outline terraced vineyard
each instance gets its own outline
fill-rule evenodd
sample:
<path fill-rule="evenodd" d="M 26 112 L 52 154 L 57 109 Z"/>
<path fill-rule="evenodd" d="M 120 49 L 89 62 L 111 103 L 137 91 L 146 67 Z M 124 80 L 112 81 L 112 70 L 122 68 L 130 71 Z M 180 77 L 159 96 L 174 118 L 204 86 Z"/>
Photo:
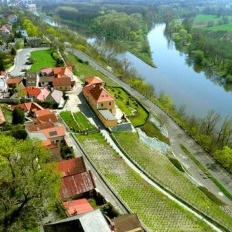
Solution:
<path fill-rule="evenodd" d="M 219 221 L 224 225 L 228 227 L 232 230 L 232 218 L 231 214 L 227 213 L 228 209 L 221 204 L 219 205 L 211 200 L 195 185 L 191 181 L 187 179 L 184 173 L 179 171 L 169 160 L 165 155 L 161 154 L 154 150 L 149 147 L 140 141 L 137 133 L 127 132 L 116 132 L 114 134 L 117 140 L 129 157 L 145 170 L 156 180 L 160 183 L 173 191 L 177 195 L 181 197 L 189 202 L 193 205 L 213 218 Z"/>
<path fill-rule="evenodd" d="M 86 136 L 77 135 L 77 139 L 82 145 L 86 151 L 89 157 L 93 162 L 99 171 L 118 194 L 127 204 L 133 212 L 137 213 L 141 220 L 150 231 L 192 231 L 212 231 L 212 229 L 202 221 L 191 214 L 186 210 L 165 196 L 145 181 L 136 173 L 132 169 L 128 167 L 124 161 L 104 140 L 101 134 L 94 134 Z"/>

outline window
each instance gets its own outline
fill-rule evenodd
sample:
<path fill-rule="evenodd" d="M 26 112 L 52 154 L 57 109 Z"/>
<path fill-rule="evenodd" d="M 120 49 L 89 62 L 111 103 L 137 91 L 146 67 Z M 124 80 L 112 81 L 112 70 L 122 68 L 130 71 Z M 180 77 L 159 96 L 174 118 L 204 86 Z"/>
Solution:
<path fill-rule="evenodd" d="M 103 107 L 103 103 L 101 103 L 101 107 Z"/>
<path fill-rule="evenodd" d="M 109 102 L 109 106 L 111 106 L 111 102 Z"/>

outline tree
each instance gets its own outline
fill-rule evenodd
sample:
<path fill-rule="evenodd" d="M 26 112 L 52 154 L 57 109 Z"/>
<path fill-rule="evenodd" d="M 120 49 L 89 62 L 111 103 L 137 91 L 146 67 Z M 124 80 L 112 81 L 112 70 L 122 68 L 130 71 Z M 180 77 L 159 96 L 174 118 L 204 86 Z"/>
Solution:
<path fill-rule="evenodd" d="M 0 142 L 0 231 L 19 231 L 24 228 L 30 229 L 38 225 L 41 219 L 42 214 L 45 214 L 55 203 L 59 187 L 60 179 L 60 175 L 57 170 L 55 163 L 48 163 L 49 155 L 49 151 L 45 149 L 40 141 L 36 140 L 17 140 L 9 136 L 2 135 Z"/>
<path fill-rule="evenodd" d="M 23 110 L 17 107 L 13 110 L 12 115 L 12 124 L 15 125 L 20 124 L 24 124 L 25 120 L 25 116 Z"/>

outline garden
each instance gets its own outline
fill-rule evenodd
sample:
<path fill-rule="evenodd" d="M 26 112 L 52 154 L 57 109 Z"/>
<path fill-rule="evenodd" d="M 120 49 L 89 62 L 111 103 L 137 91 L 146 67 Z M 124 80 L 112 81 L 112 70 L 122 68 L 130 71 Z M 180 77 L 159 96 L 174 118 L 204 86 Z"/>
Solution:
<path fill-rule="evenodd" d="M 217 196 L 212 197 L 208 190 L 200 188 L 196 185 L 191 182 L 187 177 L 186 173 L 182 172 L 171 162 L 167 156 L 156 151 L 152 149 L 141 141 L 137 133 L 127 132 L 115 132 L 114 135 L 116 139 L 120 145 L 126 153 L 128 157 L 132 160 L 139 166 L 152 178 L 156 181 L 161 184 L 186 201 L 206 214 L 219 221 L 223 225 L 232 228 L 232 224 L 231 215 L 227 213 L 227 208 L 224 203 L 215 197 Z M 207 196 L 211 196 L 210 198 Z"/>
<path fill-rule="evenodd" d="M 122 158 L 111 148 L 100 134 L 89 134 L 88 136 L 76 135 L 77 140 L 79 141 L 96 167 L 114 190 L 128 206 L 132 212 L 136 213 L 147 229 L 151 231 L 210 231 L 211 229 L 204 222 L 197 218 L 161 193 L 145 181 L 136 173 L 130 168 L 126 164 Z"/>
<path fill-rule="evenodd" d="M 60 113 L 60 116 L 65 122 L 70 129 L 71 131 L 79 133 L 84 133 L 89 132 L 87 133 L 94 132 L 98 131 L 98 129 L 92 124 L 90 122 L 85 116 L 82 112 L 76 112 L 74 113 L 70 111 L 64 111 Z"/>

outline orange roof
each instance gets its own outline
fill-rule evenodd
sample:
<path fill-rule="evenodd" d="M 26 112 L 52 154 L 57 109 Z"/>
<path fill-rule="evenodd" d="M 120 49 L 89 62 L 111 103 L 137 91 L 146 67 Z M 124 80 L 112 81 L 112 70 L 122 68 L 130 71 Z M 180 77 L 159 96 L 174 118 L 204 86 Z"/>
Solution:
<path fill-rule="evenodd" d="M 38 117 L 46 115 L 53 113 L 50 109 L 42 109 L 37 111 L 36 110 L 35 116 Z"/>
<path fill-rule="evenodd" d="M 62 77 L 60 78 L 54 78 L 52 82 L 53 86 L 71 86 L 71 78 L 67 77 Z"/>
<path fill-rule="evenodd" d="M 31 132 L 35 131 L 39 131 L 44 129 L 53 128 L 54 126 L 54 124 L 50 122 L 46 122 L 44 123 L 40 123 L 28 125 L 26 125 L 27 130 Z"/>
<path fill-rule="evenodd" d="M 86 171 L 85 163 L 84 162 L 83 157 L 79 157 L 77 158 L 70 159 L 68 160 L 64 160 L 58 163 L 58 167 L 59 171 L 61 171 L 63 175 L 63 177 L 70 175 L 72 175 L 84 172 Z"/>
<path fill-rule="evenodd" d="M 60 125 L 62 126 L 55 126 L 51 128 L 41 129 L 43 130 L 37 131 L 42 133 L 47 137 L 45 138 L 50 139 L 58 137 L 64 137 L 65 135 L 65 130 L 64 126 Z"/>
<path fill-rule="evenodd" d="M 101 84 L 105 82 L 98 77 L 90 76 L 91 77 L 87 77 L 85 80 L 86 83 L 89 84 Z"/>
<path fill-rule="evenodd" d="M 11 109 L 13 110 L 13 109 L 18 107 L 25 111 L 30 111 L 35 112 L 35 111 L 43 109 L 40 105 L 34 102 L 26 102 L 28 103 L 24 103 L 13 106 L 12 107 Z"/>
<path fill-rule="evenodd" d="M 56 115 L 49 109 L 41 109 L 43 110 L 39 110 L 35 112 L 35 116 L 40 123 L 46 122 L 50 122 L 54 123 L 58 122 Z"/>
<path fill-rule="evenodd" d="M 67 66 L 65 67 L 57 67 L 53 68 L 54 74 L 57 75 L 65 75 L 65 72 L 70 73 L 70 70 L 72 73 L 72 66 Z"/>
<path fill-rule="evenodd" d="M 21 78 L 10 78 L 8 79 L 7 80 L 7 84 L 9 85 L 13 84 L 17 84 L 21 83 L 23 79 Z"/>
<path fill-rule="evenodd" d="M 95 87 L 89 90 L 89 93 L 93 98 L 96 102 L 103 102 L 114 101 L 114 98 L 102 87 L 98 85 L 95 86 Z"/>
<path fill-rule="evenodd" d="M 63 202 L 64 207 L 70 216 L 72 216 L 82 214 L 87 212 L 94 211 L 93 207 L 90 204 L 86 198 L 82 198 L 84 199 L 80 199 L 71 201 Z"/>
<path fill-rule="evenodd" d="M 53 72 L 53 68 L 43 68 L 45 69 L 41 69 L 40 72 L 42 73 L 46 73 L 48 75 L 52 73 Z"/>
<path fill-rule="evenodd" d="M 36 97 L 40 94 L 41 90 L 42 89 L 36 88 L 25 88 L 24 87 L 23 92 L 30 96 L 32 96 Z"/>

